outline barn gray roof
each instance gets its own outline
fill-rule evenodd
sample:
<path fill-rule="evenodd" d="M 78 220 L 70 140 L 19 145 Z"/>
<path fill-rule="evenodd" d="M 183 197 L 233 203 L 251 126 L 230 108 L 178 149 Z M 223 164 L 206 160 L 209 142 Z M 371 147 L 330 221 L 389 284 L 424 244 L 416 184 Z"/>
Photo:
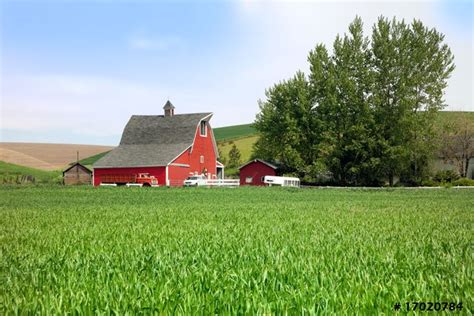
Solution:
<path fill-rule="evenodd" d="M 135 115 L 131 117 L 124 130 L 119 146 L 100 159 L 94 164 L 94 168 L 121 167 L 165 166 L 169 163 L 193 144 L 196 129 L 200 121 L 204 119 L 208 120 L 213 113 L 195 113 L 193 114 L 180 114 L 171 116 L 155 115 L 157 116 L 141 115 Z"/>

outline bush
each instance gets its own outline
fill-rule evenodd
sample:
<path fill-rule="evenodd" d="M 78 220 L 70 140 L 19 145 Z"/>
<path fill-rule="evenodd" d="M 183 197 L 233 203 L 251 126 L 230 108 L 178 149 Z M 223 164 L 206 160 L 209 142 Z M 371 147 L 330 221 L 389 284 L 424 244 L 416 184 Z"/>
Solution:
<path fill-rule="evenodd" d="M 465 178 L 461 178 L 457 180 L 452 182 L 453 186 L 474 186 L 474 180 L 472 179 Z"/>
<path fill-rule="evenodd" d="M 460 177 L 458 173 L 456 171 L 452 170 L 441 170 L 443 171 L 438 171 L 433 178 L 434 181 L 442 183 L 451 183 L 454 181 L 458 180 Z"/>
<path fill-rule="evenodd" d="M 439 186 L 439 183 L 433 180 L 429 179 L 425 180 L 424 179 L 421 183 L 421 186 L 430 187 L 435 187 Z"/>

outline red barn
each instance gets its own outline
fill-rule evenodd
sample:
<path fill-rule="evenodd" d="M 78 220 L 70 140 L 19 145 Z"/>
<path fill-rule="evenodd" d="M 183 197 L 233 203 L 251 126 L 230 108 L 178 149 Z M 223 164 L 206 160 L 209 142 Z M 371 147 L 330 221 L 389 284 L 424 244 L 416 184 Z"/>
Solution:
<path fill-rule="evenodd" d="M 205 174 L 210 178 L 223 178 L 223 165 L 217 162 L 218 152 L 212 129 L 209 123 L 213 113 L 174 114 L 174 106 L 168 100 L 164 107 L 164 115 L 135 115 L 131 117 L 124 130 L 119 146 L 97 161 L 94 165 L 93 182 L 95 186 L 100 185 L 101 177 L 112 176 L 122 176 L 130 178 L 140 173 L 147 173 L 157 179 L 159 185 L 180 186 L 187 177 L 194 174 Z"/>
<path fill-rule="evenodd" d="M 262 186 L 264 185 L 263 178 L 265 176 L 276 176 L 277 174 L 278 167 L 272 164 L 265 161 L 258 159 L 248 162 L 240 167 L 239 166 L 240 174 L 240 185 L 249 185 Z"/>

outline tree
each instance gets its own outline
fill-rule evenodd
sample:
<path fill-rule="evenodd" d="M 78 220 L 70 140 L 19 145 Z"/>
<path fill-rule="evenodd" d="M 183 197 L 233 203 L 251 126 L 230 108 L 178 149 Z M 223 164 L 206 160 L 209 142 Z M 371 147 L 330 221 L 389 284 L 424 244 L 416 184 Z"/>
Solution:
<path fill-rule="evenodd" d="M 307 166 L 312 164 L 314 157 L 312 149 L 315 143 L 315 138 L 316 132 L 313 128 L 313 122 L 314 118 L 310 95 L 309 86 L 304 74 L 298 71 L 295 76 L 287 81 L 282 81 L 266 91 L 267 100 L 265 102 L 259 101 L 260 112 L 257 116 L 255 126 L 260 133 L 260 137 L 254 147 L 254 154 L 251 156 L 269 160 L 277 160 L 284 165 L 290 172 L 295 171 L 303 173 Z"/>
<path fill-rule="evenodd" d="M 444 36 L 433 29 L 429 29 L 416 19 L 410 26 L 403 21 L 399 22 L 381 17 L 373 28 L 372 43 L 372 64 L 374 79 L 374 85 L 372 91 L 372 104 L 374 111 L 375 126 L 378 137 L 378 148 L 377 152 L 381 162 L 381 172 L 389 179 L 389 183 L 393 185 L 394 177 L 407 173 L 412 174 L 416 181 L 426 170 L 426 164 L 434 149 L 432 140 L 434 135 L 433 130 L 434 115 L 445 106 L 442 97 L 449 77 L 454 68 L 453 57 L 447 45 L 443 44 Z"/>
<path fill-rule="evenodd" d="M 368 39 L 363 35 L 363 22 L 358 16 L 349 26 L 349 34 L 345 34 L 343 38 L 337 37 L 333 46 L 333 56 L 329 59 L 324 46 L 320 45 L 310 53 L 308 59 L 311 65 L 310 83 L 316 108 L 316 115 L 319 120 L 319 128 L 323 135 L 319 149 L 319 156 L 325 159 L 327 166 L 334 176 L 338 183 L 345 185 L 350 184 L 373 184 L 377 181 L 376 177 L 372 177 L 375 161 L 371 159 L 374 142 L 372 132 L 373 122 L 370 108 L 369 99 L 371 84 L 371 75 L 369 65 L 371 56 Z"/>
<path fill-rule="evenodd" d="M 237 168 L 241 163 L 241 154 L 239 150 L 236 146 L 234 143 L 230 151 L 229 152 L 229 160 L 228 164 L 229 168 Z"/>
<path fill-rule="evenodd" d="M 280 160 L 294 173 L 315 178 L 322 171 L 329 170 L 337 183 L 345 185 L 375 185 L 387 178 L 392 186 L 397 176 L 408 182 L 419 182 L 427 175 L 434 150 L 433 141 L 435 136 L 433 124 L 436 113 L 444 107 L 443 94 L 449 77 L 454 68 L 453 57 L 447 45 L 443 43 L 445 37 L 434 29 L 429 29 L 416 19 L 411 25 L 381 17 L 374 26 L 371 40 L 363 36 L 363 23 L 358 16 L 349 26 L 349 32 L 342 37 L 338 35 L 333 45 L 332 55 L 322 44 L 318 44 L 309 54 L 310 72 L 307 78 L 301 71 L 289 80 L 282 81 L 266 91 L 266 101 L 259 101 L 260 111 L 256 118 L 255 126 L 260 134 L 260 140 L 255 144 L 253 157 Z"/>
<path fill-rule="evenodd" d="M 227 161 L 225 156 L 224 156 L 222 152 L 221 147 L 217 146 L 218 150 L 219 161 L 223 164 L 226 165 Z"/>
<path fill-rule="evenodd" d="M 441 126 L 439 133 L 440 145 L 440 153 L 445 161 L 453 161 L 456 166 L 461 177 L 468 177 L 469 163 L 471 158 L 474 157 L 474 122 L 465 115 L 460 115 L 454 118 L 446 120 Z"/>

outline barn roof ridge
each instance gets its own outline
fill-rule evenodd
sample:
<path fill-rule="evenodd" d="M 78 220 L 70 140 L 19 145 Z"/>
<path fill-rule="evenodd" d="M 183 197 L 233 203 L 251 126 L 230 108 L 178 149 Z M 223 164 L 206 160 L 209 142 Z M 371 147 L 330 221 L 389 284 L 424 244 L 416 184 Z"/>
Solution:
<path fill-rule="evenodd" d="M 132 115 L 124 129 L 119 146 L 100 159 L 94 164 L 94 168 L 121 167 L 162 166 L 166 166 L 180 154 L 193 144 L 196 130 L 200 121 L 207 118 L 211 117 L 213 113 L 209 112 L 199 113 L 179 114 L 168 117 L 161 115 Z"/>

